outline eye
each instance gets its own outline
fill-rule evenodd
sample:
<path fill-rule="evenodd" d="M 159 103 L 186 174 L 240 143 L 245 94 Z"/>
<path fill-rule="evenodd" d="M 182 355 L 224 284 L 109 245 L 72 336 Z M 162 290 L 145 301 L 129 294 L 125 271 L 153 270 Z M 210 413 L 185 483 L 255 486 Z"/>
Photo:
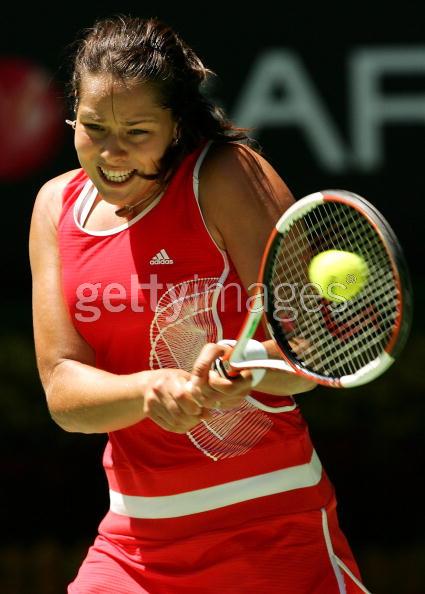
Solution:
<path fill-rule="evenodd" d="M 148 130 L 138 129 L 130 129 L 128 133 L 131 135 L 144 135 L 149 133 L 149 131 Z"/>
<path fill-rule="evenodd" d="M 90 123 L 83 123 L 83 126 L 87 129 L 95 131 L 103 131 L 104 129 L 103 127 L 98 124 Z"/>

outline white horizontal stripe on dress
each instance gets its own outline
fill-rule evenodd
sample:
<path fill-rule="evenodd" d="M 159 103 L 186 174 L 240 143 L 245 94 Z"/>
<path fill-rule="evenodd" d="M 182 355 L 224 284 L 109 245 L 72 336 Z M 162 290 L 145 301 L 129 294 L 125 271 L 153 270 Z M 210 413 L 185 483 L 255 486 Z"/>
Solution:
<path fill-rule="evenodd" d="M 322 475 L 322 465 L 316 453 L 313 449 L 312 459 L 308 463 L 266 473 L 197 490 L 180 493 L 174 495 L 150 497 L 125 495 L 110 489 L 110 510 L 117 514 L 135 518 L 153 519 L 178 517 L 207 511 L 257 498 L 302 488 L 310 487 L 319 483 Z"/>

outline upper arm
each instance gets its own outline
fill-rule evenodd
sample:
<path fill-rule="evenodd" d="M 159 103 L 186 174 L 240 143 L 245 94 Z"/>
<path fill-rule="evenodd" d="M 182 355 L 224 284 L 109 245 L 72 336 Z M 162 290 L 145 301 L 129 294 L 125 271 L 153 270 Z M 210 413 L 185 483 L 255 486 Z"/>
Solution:
<path fill-rule="evenodd" d="M 213 149 L 201 169 L 200 184 L 200 201 L 206 223 L 212 234 L 228 253 L 236 268 L 243 284 L 247 288 L 256 282 L 263 252 L 270 232 L 283 212 L 294 202 L 294 198 L 284 182 L 268 162 L 262 157 L 246 147 L 234 143 L 220 146 Z"/>
<path fill-rule="evenodd" d="M 90 364 L 94 362 L 93 351 L 77 332 L 72 323 L 63 296 L 61 279 L 60 262 L 57 238 L 57 227 L 62 205 L 62 191 L 71 176 L 71 172 L 47 182 L 40 190 L 35 201 L 31 223 L 29 247 L 33 287 L 33 320 L 35 345 L 38 367 L 43 387 L 47 390 L 51 374 L 57 364 L 66 359 L 71 359 Z"/>

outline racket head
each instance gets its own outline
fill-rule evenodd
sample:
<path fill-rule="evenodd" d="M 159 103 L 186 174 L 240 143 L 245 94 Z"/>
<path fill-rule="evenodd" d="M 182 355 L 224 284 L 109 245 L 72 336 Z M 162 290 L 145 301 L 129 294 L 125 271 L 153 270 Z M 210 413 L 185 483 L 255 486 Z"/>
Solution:
<path fill-rule="evenodd" d="M 326 386 L 337 387 L 351 387 L 367 383 L 382 374 L 401 352 L 409 334 L 412 316 L 412 293 L 409 273 L 401 247 L 393 230 L 380 212 L 361 196 L 344 190 L 325 190 L 310 195 L 298 201 L 283 214 L 270 238 L 262 270 L 262 281 L 265 288 L 265 315 L 268 327 L 285 360 L 295 372 Z M 336 303 L 325 300 L 308 277 L 308 265 L 314 256 L 327 250 L 342 250 L 357 254 L 365 260 L 369 274 L 362 290 L 351 299 Z"/>

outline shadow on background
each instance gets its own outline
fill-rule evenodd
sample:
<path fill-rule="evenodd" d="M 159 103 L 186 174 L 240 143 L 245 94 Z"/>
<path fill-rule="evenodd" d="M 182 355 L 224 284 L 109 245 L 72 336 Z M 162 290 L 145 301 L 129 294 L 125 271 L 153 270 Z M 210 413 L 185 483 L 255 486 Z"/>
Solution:
<path fill-rule="evenodd" d="M 1 326 L 0 353 L 1 394 L 0 403 L 0 444 L 2 455 L 0 565 L 0 593 L 5 594 L 60 594 L 74 575 L 107 508 L 107 489 L 100 463 L 105 437 L 66 434 L 50 420 L 36 371 L 31 328 L 30 277 L 27 253 L 28 230 L 34 195 L 45 180 L 78 165 L 73 151 L 71 130 L 51 133 L 49 143 L 33 137 L 33 148 L 28 153 L 13 136 L 24 127 L 25 114 L 33 114 L 29 125 L 33 134 L 47 104 L 49 121 L 53 109 L 60 120 L 71 115 L 64 104 L 66 74 L 64 49 L 82 27 L 90 26 L 95 17 L 122 11 L 141 15 L 134 4 L 102 6 L 101 10 L 85 7 L 83 17 L 73 2 L 71 14 L 63 16 L 58 9 L 44 15 L 27 13 L 24 18 L 10 7 L 4 21 L 8 25 L 1 41 L 0 57 L 27 58 L 50 77 L 44 90 L 22 104 L 22 87 L 4 109 L 4 100 L 11 88 L 10 74 L 0 79 L 0 137 L 3 154 L 0 175 L 3 202 Z M 423 498 L 423 470 L 425 325 L 423 310 L 424 273 L 423 208 L 424 189 L 423 164 L 424 122 L 407 120 L 381 126 L 383 161 L 365 171 L 353 160 L 339 171 L 330 171 L 300 126 L 281 123 L 261 127 L 259 140 L 268 157 L 298 197 L 326 187 L 346 188 L 364 195 L 382 211 L 402 241 L 413 276 L 415 296 L 414 322 L 411 337 L 399 362 L 371 385 L 342 392 L 322 388 L 299 398 L 317 450 L 337 491 L 341 523 L 358 559 L 367 585 L 376 594 L 423 594 L 425 552 Z M 353 144 L 347 121 L 355 100 L 349 84 L 348 60 L 357 47 L 423 48 L 421 3 L 409 3 L 409 13 L 392 13 L 378 3 L 368 9 L 367 22 L 359 6 L 332 15 L 338 25 L 328 29 L 329 14 L 299 7 L 285 10 L 285 19 L 273 19 L 274 6 L 250 13 L 236 7 L 202 7 L 203 21 L 188 6 L 144 4 L 142 16 L 158 16 L 171 23 L 220 76 L 212 91 L 229 111 L 234 113 L 258 58 L 273 46 L 293 52 L 330 115 L 346 147 Z M 425 105 L 425 61 L 422 69 L 409 75 L 382 76 L 382 93 L 413 95 Z M 285 79 L 275 96 L 284 102 L 288 90 Z"/>

